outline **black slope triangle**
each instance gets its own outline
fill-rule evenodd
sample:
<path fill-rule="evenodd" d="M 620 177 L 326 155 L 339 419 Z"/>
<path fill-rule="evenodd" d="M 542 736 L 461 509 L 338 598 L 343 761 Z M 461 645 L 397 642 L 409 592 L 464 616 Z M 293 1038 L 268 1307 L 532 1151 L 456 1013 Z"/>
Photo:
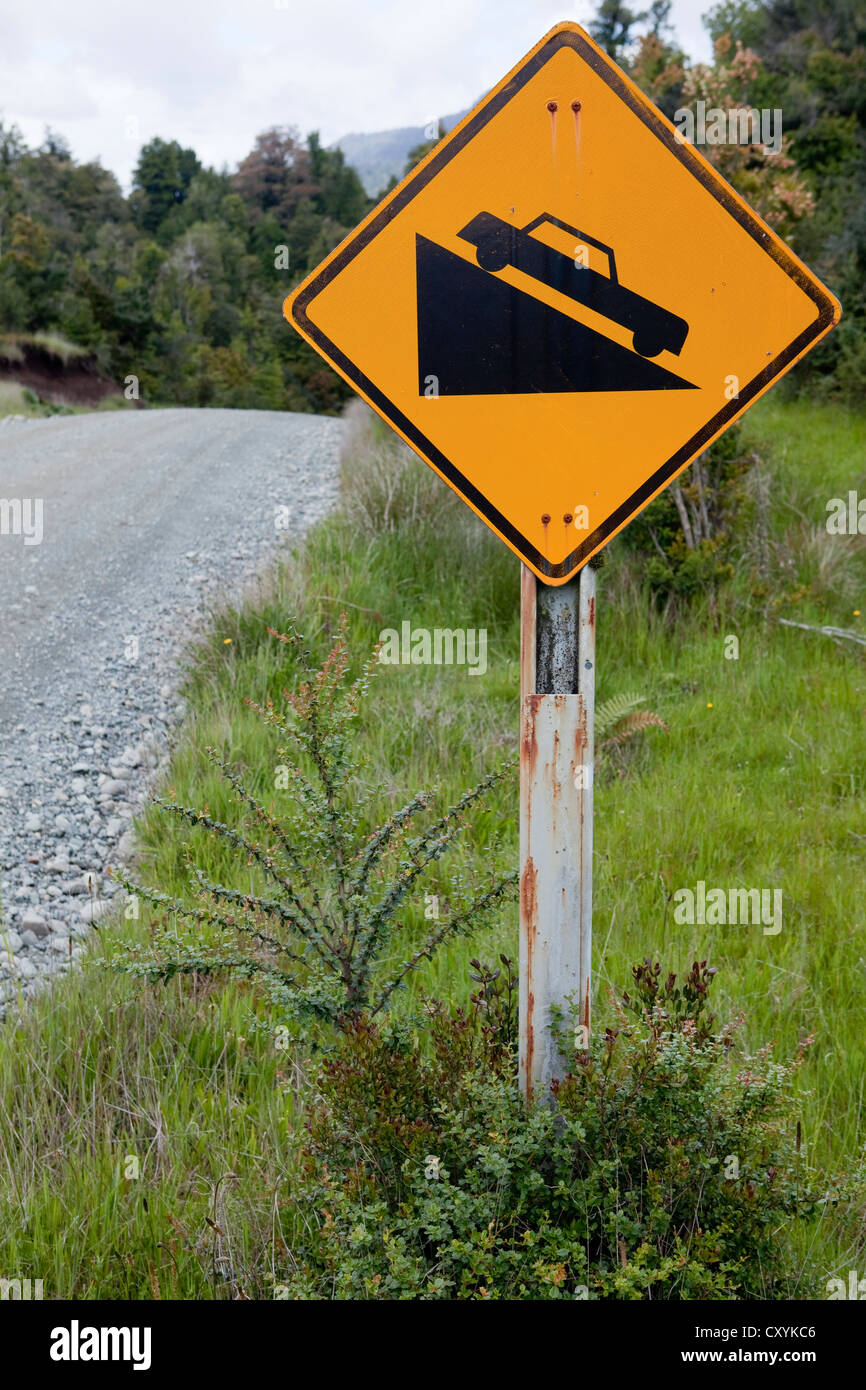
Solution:
<path fill-rule="evenodd" d="M 422 236 L 416 234 L 419 394 L 466 395 L 695 389 L 692 384 L 614 342 Z"/>

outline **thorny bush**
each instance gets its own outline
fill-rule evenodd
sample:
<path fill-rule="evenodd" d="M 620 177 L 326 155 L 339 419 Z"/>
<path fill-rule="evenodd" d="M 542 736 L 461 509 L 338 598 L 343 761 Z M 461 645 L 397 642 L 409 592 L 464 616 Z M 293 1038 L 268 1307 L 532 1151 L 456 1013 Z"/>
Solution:
<path fill-rule="evenodd" d="M 314 1019 L 349 1029 L 361 1015 L 372 1017 L 384 1009 L 408 976 L 450 939 L 473 931 L 515 892 L 516 873 L 478 885 L 453 877 L 447 915 L 431 923 L 403 960 L 399 942 L 407 906 L 424 893 L 425 875 L 454 845 L 469 823 L 468 815 L 499 780 L 514 771 L 510 764 L 493 771 L 438 816 L 431 813 L 436 794 L 421 790 L 370 832 L 370 809 L 381 788 L 367 783 L 353 736 L 361 702 L 368 696 L 377 664 L 377 648 L 351 680 L 343 614 L 339 636 L 319 669 L 295 629 L 271 635 L 291 648 L 304 676 L 293 691 L 285 691 L 282 705 L 252 706 L 285 740 L 278 752 L 285 769 L 294 811 L 281 818 L 250 791 L 236 771 L 212 748 L 207 755 L 232 787 L 240 813 L 237 827 L 217 821 L 207 811 L 161 801 L 167 813 L 229 844 L 245 871 L 257 873 L 260 886 L 242 889 L 214 881 L 187 856 L 196 901 L 188 902 L 122 879 L 127 889 L 150 903 L 156 914 L 152 945 L 127 949 L 118 968 L 156 984 L 180 974 L 232 973 L 262 984 L 280 1019 L 288 1023 Z"/>

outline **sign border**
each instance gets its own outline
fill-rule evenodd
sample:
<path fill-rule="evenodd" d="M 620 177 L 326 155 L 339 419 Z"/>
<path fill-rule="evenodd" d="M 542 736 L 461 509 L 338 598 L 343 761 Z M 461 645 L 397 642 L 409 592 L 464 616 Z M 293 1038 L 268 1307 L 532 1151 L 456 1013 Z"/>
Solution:
<path fill-rule="evenodd" d="M 553 28 L 525 57 L 284 301 L 283 315 L 338 372 L 465 501 L 546 584 L 563 584 L 682 470 L 840 320 L 842 310 L 838 301 L 734 190 L 695 147 L 680 140 L 674 126 L 577 24 L 569 21 Z M 596 73 L 817 306 L 817 318 L 659 468 L 560 563 L 551 563 L 315 324 L 306 312 L 311 303 L 377 235 L 521 89 L 563 47 L 571 47 Z"/>

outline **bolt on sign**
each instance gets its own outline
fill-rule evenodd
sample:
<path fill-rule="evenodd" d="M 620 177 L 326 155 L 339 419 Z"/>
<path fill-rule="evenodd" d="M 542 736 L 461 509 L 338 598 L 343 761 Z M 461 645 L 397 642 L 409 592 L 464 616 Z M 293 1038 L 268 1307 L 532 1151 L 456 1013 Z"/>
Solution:
<path fill-rule="evenodd" d="M 283 313 L 312 345 L 545 583 L 563 584 L 839 320 L 838 301 L 577 24 L 557 25 L 286 300 Z"/>

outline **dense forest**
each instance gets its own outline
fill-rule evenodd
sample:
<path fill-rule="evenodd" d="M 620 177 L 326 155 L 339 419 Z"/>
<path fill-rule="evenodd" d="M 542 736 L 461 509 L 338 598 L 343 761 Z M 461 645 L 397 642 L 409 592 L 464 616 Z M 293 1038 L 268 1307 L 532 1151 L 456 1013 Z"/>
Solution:
<path fill-rule="evenodd" d="M 131 374 L 139 379 L 142 400 L 162 404 L 272 408 L 327 412 L 337 408 L 346 393 L 341 382 L 286 324 L 281 315 L 282 297 L 365 213 L 372 204 L 340 152 L 323 149 L 315 133 L 302 142 L 292 130 L 277 127 L 262 133 L 235 173 L 203 167 L 193 150 L 156 138 L 141 149 L 129 197 L 124 197 L 114 176 L 98 163 L 77 164 L 63 140 L 51 131 L 37 150 L 27 149 L 16 129 L 0 125 L 0 328 L 7 333 L 54 333 L 92 352 L 103 371 L 119 382 Z"/>
<path fill-rule="evenodd" d="M 141 149 L 128 197 L 99 162 L 77 163 L 62 136 L 49 130 L 39 148 L 29 149 L 14 126 L 0 124 L 0 332 L 53 333 L 90 351 L 104 372 L 118 382 L 133 373 L 147 403 L 273 408 L 327 412 L 338 409 L 349 391 L 282 320 L 281 299 L 373 205 L 341 151 L 324 149 L 318 136 L 277 125 L 261 134 L 235 172 L 203 167 L 195 152 L 170 139 L 155 138 Z M 716 49 L 713 65 L 693 64 L 678 48 L 669 23 L 669 0 L 658 0 L 640 14 L 615 0 L 603 0 L 590 27 L 594 36 L 668 115 L 700 100 L 725 110 L 744 106 L 782 110 L 784 139 L 777 154 L 759 145 L 707 145 L 703 152 L 837 293 L 846 312 L 842 324 L 797 372 L 797 386 L 850 401 L 861 398 L 866 359 L 866 7 L 862 0 L 727 0 L 710 11 L 706 21 Z M 411 152 L 410 164 L 426 151 L 423 146 Z"/>

